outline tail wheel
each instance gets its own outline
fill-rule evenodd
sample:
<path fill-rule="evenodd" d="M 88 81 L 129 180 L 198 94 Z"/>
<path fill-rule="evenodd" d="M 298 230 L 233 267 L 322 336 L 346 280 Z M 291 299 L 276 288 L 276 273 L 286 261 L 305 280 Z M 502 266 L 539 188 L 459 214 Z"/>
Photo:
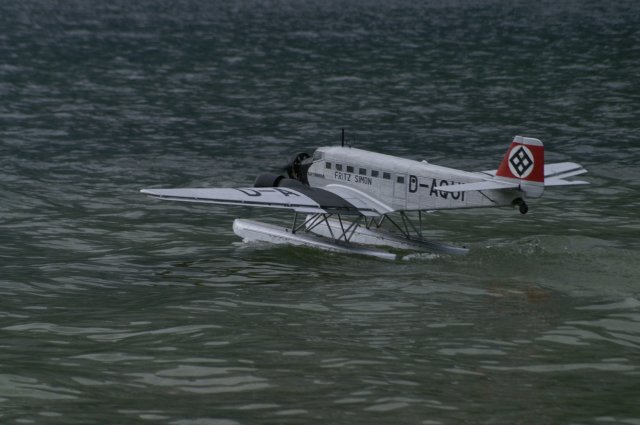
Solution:
<path fill-rule="evenodd" d="M 519 211 L 521 214 L 525 214 L 527 213 L 529 209 L 528 206 L 525 201 L 521 198 L 516 198 L 512 203 L 513 205 L 518 207 Z"/>
<path fill-rule="evenodd" d="M 528 211 L 528 206 L 525 202 L 521 202 L 523 203 L 519 205 L 519 210 L 521 214 L 526 214 Z"/>

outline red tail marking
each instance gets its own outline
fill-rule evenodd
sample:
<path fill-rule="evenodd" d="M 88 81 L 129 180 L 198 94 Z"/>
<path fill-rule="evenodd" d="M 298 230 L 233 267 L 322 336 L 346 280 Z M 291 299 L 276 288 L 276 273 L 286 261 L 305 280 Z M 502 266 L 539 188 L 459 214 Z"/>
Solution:
<path fill-rule="evenodd" d="M 536 139 L 530 139 L 517 136 L 511 144 L 500 165 L 497 171 L 496 176 L 535 182 L 544 182 L 544 146 Z"/>

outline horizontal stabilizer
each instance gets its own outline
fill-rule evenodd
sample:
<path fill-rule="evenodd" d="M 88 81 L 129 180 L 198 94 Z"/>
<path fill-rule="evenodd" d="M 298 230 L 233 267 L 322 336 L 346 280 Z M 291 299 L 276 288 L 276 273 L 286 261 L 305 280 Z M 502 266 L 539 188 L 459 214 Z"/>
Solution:
<path fill-rule="evenodd" d="M 446 192 L 465 192 L 472 191 L 493 190 L 514 189 L 518 189 L 519 185 L 515 183 L 499 181 L 497 180 L 489 180 L 483 181 L 470 183 L 451 185 L 447 185 L 435 187 L 434 190 Z"/>
<path fill-rule="evenodd" d="M 557 186 L 578 185 L 585 185 L 590 183 L 586 181 L 581 181 L 575 180 L 577 181 L 562 180 L 564 179 L 554 177 L 554 178 L 545 179 L 545 186 L 551 187 L 552 186 Z"/>
<path fill-rule="evenodd" d="M 567 162 L 562 163 L 558 163 L 550 164 L 546 165 L 545 174 L 545 182 L 551 178 L 557 178 L 561 179 L 577 175 L 583 174 L 587 172 L 581 165 L 575 163 Z"/>
<path fill-rule="evenodd" d="M 579 164 L 571 162 L 563 162 L 561 163 L 545 164 L 544 175 L 544 186 L 547 187 L 590 184 L 589 182 L 583 181 L 576 181 L 564 180 L 567 178 L 586 173 L 588 171 Z M 496 176 L 496 170 L 489 170 L 487 171 L 483 171 L 482 174 Z M 440 190 L 452 192 L 457 191 L 459 186 L 452 186 L 456 189 L 449 189 L 437 188 Z M 479 183 L 471 183 L 463 186 L 473 185 L 485 183 L 484 181 Z M 490 188 L 494 190 L 498 188 Z M 474 189 L 477 190 L 484 190 L 482 189 Z"/>
<path fill-rule="evenodd" d="M 556 186 L 580 185 L 589 184 L 587 181 L 575 181 L 565 180 L 565 178 L 576 176 L 588 172 L 581 165 L 570 162 L 565 162 L 546 165 L 545 174 L 545 186 L 549 187 Z"/>
<path fill-rule="evenodd" d="M 582 174 L 588 172 L 580 165 L 575 163 L 569 162 L 562 163 L 545 164 L 545 168 L 544 173 L 545 178 L 552 177 L 556 177 L 561 175 L 564 177 L 570 177 L 570 176 Z M 497 170 L 487 170 L 479 172 L 482 174 L 494 176 L 496 175 Z"/>

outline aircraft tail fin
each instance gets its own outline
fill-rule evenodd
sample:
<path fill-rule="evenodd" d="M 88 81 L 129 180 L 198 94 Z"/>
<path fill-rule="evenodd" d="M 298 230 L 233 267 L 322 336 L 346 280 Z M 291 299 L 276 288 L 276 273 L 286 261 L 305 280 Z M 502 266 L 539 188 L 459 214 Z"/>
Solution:
<path fill-rule="evenodd" d="M 513 183 L 517 183 L 527 197 L 536 198 L 543 195 L 545 183 L 544 156 L 544 147 L 542 142 L 538 139 L 519 136 L 515 136 L 496 173 L 497 177 L 506 182 Z"/>

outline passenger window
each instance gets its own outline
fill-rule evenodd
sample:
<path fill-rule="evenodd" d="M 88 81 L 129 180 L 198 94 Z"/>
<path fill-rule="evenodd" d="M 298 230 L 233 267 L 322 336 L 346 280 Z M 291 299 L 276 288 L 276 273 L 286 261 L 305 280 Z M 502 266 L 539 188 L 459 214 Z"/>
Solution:
<path fill-rule="evenodd" d="M 337 171 L 342 171 L 342 165 L 340 164 L 336 164 L 335 168 L 336 168 Z"/>
<path fill-rule="evenodd" d="M 383 179 L 391 180 L 390 179 L 390 173 L 384 172 L 383 173 Z"/>
<path fill-rule="evenodd" d="M 332 164 L 330 162 L 326 162 L 325 167 L 327 169 L 331 169 Z"/>
<path fill-rule="evenodd" d="M 352 166 L 347 166 L 346 170 L 348 171 L 346 172 L 353 173 L 354 171 L 354 167 Z"/>
<path fill-rule="evenodd" d="M 365 175 L 366 177 L 367 172 L 366 174 L 366 169 L 362 168 L 359 169 L 359 174 L 361 175 Z"/>
<path fill-rule="evenodd" d="M 404 177 L 402 176 L 397 176 L 397 183 L 402 183 L 403 185 L 404 181 Z"/>
<path fill-rule="evenodd" d="M 379 173 L 377 170 L 372 170 L 371 172 L 371 176 L 374 177 L 378 177 Z"/>

